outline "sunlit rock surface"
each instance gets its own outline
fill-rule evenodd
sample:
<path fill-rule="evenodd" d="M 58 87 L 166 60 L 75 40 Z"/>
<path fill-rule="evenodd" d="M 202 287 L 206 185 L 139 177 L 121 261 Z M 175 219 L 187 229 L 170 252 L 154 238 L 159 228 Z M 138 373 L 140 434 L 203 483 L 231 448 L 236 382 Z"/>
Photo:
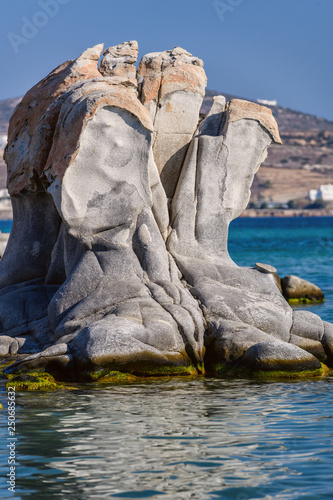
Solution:
<path fill-rule="evenodd" d="M 318 371 L 321 361 L 332 365 L 333 327 L 315 315 L 293 311 L 283 297 L 272 274 L 260 268 L 239 268 L 230 258 L 227 247 L 228 225 L 246 208 L 254 175 L 265 158 L 270 143 L 281 143 L 276 123 L 269 109 L 246 101 L 216 98 L 208 115 L 201 122 L 198 115 L 207 82 L 202 61 L 180 48 L 143 56 L 136 73 L 137 43 L 132 41 L 104 50 L 101 44 L 87 50 L 77 59 L 60 65 L 26 94 L 11 118 L 5 157 L 8 168 L 8 188 L 12 199 L 14 215 L 12 232 L 0 266 L 0 355 L 16 361 L 8 371 L 42 368 L 68 378 L 82 379 L 85 373 L 103 368 L 143 374 L 214 373 L 217 366 L 255 371 Z"/>

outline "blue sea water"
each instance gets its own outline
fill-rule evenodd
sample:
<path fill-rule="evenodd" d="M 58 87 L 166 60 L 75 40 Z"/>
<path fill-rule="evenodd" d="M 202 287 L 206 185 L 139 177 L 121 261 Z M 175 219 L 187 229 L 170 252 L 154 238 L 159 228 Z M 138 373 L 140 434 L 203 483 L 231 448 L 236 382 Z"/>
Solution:
<path fill-rule="evenodd" d="M 9 492 L 7 483 L 9 448 L 7 421 L 7 395 L 4 383 L 0 384 L 0 401 L 4 408 L 0 413 L 0 497 L 22 499 L 113 499 L 153 498 L 197 500 L 219 499 L 242 500 L 254 499 L 301 500 L 331 499 L 333 476 L 333 378 L 287 382 L 277 381 L 232 380 L 203 378 L 170 378 L 118 385 L 77 385 L 74 390 L 34 393 L 16 393 L 16 494 Z M 230 254 L 239 265 L 253 266 L 255 262 L 269 263 L 276 267 L 280 275 L 296 274 L 319 285 L 327 296 L 325 304 L 310 308 L 324 319 L 333 321 L 333 218 L 268 219 L 238 219 L 231 224 L 229 240 Z"/>
<path fill-rule="evenodd" d="M 4 233 L 10 233 L 12 225 L 12 221 L 10 220 L 0 220 L 0 231 Z"/>

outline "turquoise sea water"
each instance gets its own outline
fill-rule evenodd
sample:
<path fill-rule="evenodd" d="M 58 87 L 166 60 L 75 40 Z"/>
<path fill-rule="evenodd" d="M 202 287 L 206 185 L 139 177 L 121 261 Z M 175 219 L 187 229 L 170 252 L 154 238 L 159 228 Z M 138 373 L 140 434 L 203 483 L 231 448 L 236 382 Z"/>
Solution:
<path fill-rule="evenodd" d="M 0 220 L 0 231 L 6 233 L 10 233 L 10 232 L 12 225 L 12 221 L 10 220 Z"/>
<path fill-rule="evenodd" d="M 319 380 L 280 382 L 234 381 L 212 378 L 168 378 L 132 384 L 92 386 L 88 384 L 76 386 L 76 390 L 38 393 L 17 393 L 16 398 L 16 495 L 7 490 L 8 457 L 7 396 L 4 384 L 0 385 L 0 401 L 4 407 L 0 412 L 0 497 L 23 499 L 117 499 L 152 498 L 202 500 L 215 499 L 246 500 L 250 499 L 311 500 L 332 499 L 333 465 L 333 377 Z M 296 274 L 319 285 L 327 296 L 325 304 L 310 308 L 324 319 L 333 321 L 333 218 L 298 219 L 239 219 L 233 222 L 230 232 L 230 253 L 238 264 L 251 266 L 256 262 L 270 263 L 276 267 L 280 275 Z"/>

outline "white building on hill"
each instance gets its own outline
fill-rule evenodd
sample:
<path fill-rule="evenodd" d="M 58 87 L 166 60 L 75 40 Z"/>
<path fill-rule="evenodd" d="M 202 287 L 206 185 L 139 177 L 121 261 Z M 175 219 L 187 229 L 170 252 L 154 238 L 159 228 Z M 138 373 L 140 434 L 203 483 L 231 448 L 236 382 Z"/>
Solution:
<path fill-rule="evenodd" d="M 275 100 L 259 99 L 257 99 L 257 103 L 263 105 L 273 106 L 277 106 L 277 101 Z"/>
<path fill-rule="evenodd" d="M 318 190 L 314 189 L 309 190 L 308 195 L 309 200 L 311 201 L 320 200 L 318 199 L 325 201 L 332 201 L 333 199 L 333 184 L 328 184 L 324 185 L 321 185 Z"/>

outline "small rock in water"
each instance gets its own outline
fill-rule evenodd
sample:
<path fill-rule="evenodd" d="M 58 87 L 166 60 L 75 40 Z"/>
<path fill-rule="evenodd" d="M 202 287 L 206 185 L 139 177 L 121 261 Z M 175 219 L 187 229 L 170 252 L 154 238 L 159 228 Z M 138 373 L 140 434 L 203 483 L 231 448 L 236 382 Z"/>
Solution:
<path fill-rule="evenodd" d="M 303 279 L 297 276 L 293 275 L 289 275 L 281 279 L 281 283 L 284 297 L 291 303 L 312 303 L 325 302 L 324 294 L 319 287 L 310 282 Z"/>

